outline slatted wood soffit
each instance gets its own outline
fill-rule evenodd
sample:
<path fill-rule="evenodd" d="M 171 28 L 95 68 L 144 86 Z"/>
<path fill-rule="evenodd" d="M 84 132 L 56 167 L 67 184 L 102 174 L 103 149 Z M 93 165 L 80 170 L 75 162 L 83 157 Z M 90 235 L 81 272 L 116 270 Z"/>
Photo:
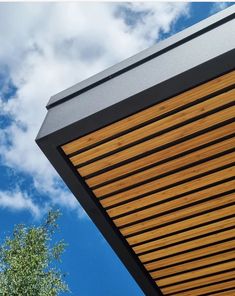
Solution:
<path fill-rule="evenodd" d="M 36 140 L 38 145 L 131 274 L 146 296 L 235 296 L 235 38 L 235 7 L 234 5 L 136 55 L 51 97 L 47 106 L 48 111 Z"/>
<path fill-rule="evenodd" d="M 64 155 L 77 173 L 82 178 L 114 224 L 117 230 L 126 241 L 150 276 L 165 295 L 235 295 L 235 130 L 235 71 L 232 71 L 199 85 L 95 131 L 60 146 Z"/>

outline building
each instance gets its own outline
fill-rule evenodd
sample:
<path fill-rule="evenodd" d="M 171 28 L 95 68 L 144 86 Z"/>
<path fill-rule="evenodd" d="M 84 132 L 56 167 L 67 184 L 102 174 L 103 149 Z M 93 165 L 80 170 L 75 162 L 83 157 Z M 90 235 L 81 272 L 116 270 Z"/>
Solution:
<path fill-rule="evenodd" d="M 143 290 L 146 295 L 181 295 L 235 295 L 235 138 L 235 19 L 235 6 L 231 7 L 96 75 L 52 97 L 47 106 L 48 112 L 36 140 L 42 150 Z"/>

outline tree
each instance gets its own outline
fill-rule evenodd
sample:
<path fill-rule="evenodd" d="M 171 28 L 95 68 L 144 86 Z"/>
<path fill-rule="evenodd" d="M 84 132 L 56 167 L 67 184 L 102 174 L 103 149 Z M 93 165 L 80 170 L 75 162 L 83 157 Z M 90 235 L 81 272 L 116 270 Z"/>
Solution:
<path fill-rule="evenodd" d="M 49 211 L 48 215 L 44 222 L 39 226 L 31 226 L 19 225 L 15 227 L 12 237 L 7 237 L 0 247 L 0 296 L 56 296 L 63 292 L 68 292 L 69 290 L 67 285 L 63 279 L 65 275 L 56 267 L 61 260 L 61 256 L 66 246 L 64 242 L 52 243 L 52 237 L 58 227 L 56 221 L 60 215 L 60 211 Z"/>

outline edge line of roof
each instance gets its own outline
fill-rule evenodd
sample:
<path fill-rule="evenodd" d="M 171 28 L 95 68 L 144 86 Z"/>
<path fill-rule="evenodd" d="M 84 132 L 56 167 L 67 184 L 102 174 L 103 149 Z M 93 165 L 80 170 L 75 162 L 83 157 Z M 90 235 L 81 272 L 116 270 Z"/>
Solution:
<path fill-rule="evenodd" d="M 55 106 L 65 102 L 97 86 L 134 68 L 146 62 L 171 50 L 213 29 L 220 25 L 225 23 L 231 20 L 235 17 L 235 5 L 233 5 L 228 8 L 188 28 L 152 46 L 133 56 L 128 58 L 123 61 L 112 66 L 99 73 L 92 76 L 60 92 L 52 96 L 49 101 L 46 107 L 49 110 Z"/>

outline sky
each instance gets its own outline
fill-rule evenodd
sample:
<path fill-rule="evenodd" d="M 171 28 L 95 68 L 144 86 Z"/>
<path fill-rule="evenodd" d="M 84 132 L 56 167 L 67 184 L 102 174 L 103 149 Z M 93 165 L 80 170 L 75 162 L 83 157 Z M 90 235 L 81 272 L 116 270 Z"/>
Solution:
<path fill-rule="evenodd" d="M 12 232 L 14 225 L 21 223 L 38 225 L 50 208 L 61 209 L 62 215 L 59 221 L 60 231 L 55 239 L 62 238 L 69 244 L 62 258 L 61 270 L 68 273 L 66 280 L 72 292 L 68 295 L 81 296 L 135 296 L 144 295 L 138 286 L 79 204 L 36 145 L 34 140 L 46 113 L 46 104 L 52 95 L 116 63 L 137 53 L 233 4 L 222 2 L 217 3 L 183 2 L 130 2 L 126 3 L 90 2 L 58 3 L 0 3 L 0 171 L 0 242 Z"/>

